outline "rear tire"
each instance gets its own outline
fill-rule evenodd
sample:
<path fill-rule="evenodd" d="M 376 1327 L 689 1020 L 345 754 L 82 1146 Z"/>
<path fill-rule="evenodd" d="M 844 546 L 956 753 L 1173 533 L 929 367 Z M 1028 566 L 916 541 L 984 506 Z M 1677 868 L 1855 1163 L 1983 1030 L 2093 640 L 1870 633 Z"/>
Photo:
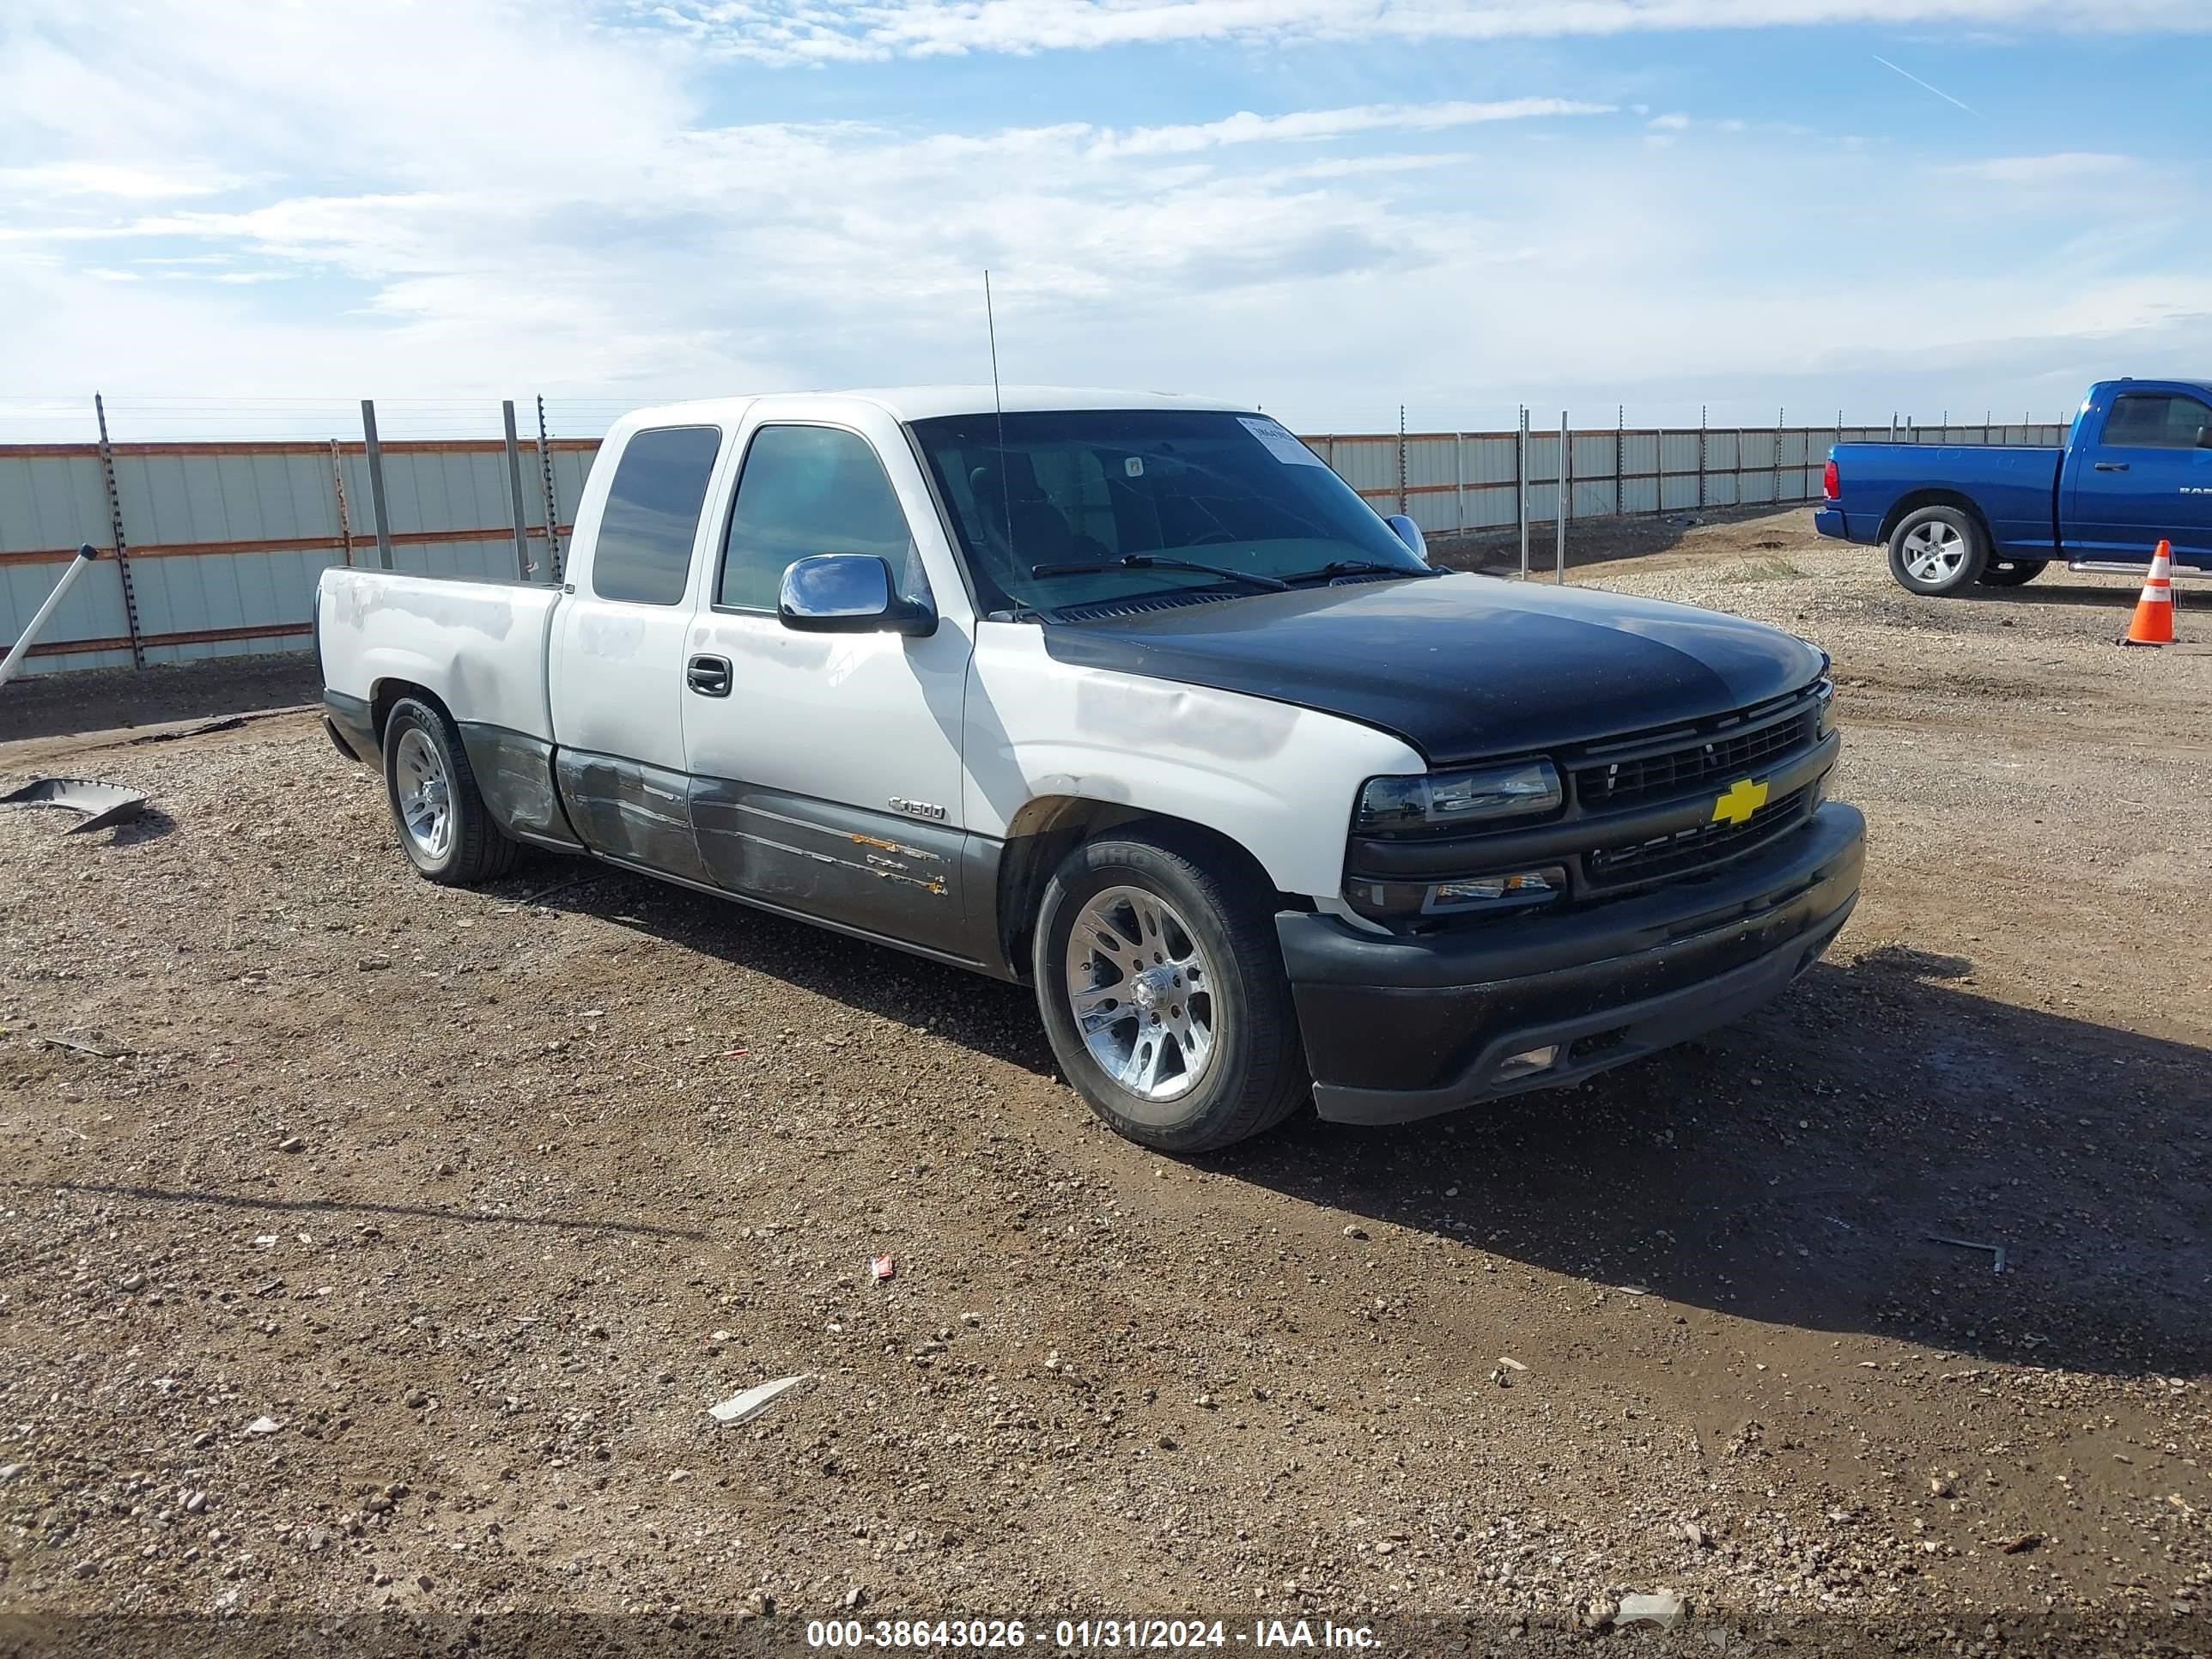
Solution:
<path fill-rule="evenodd" d="M 1122 830 L 1075 848 L 1054 875 L 1042 898 L 1033 950 L 1034 976 L 1042 1021 L 1064 1073 L 1104 1123 L 1131 1141 L 1169 1153 L 1198 1153 L 1222 1148 L 1274 1127 L 1311 1098 L 1294 1006 L 1273 929 L 1273 896 L 1256 874 L 1200 836 L 1165 828 Z"/>
<path fill-rule="evenodd" d="M 1907 514 L 1895 526 L 1888 543 L 1889 564 L 1893 578 L 1909 592 L 1925 596 L 1947 596 L 1964 591 L 1981 577 L 1989 560 L 1988 541 L 1978 521 L 1970 514 L 1958 507 L 1939 505 L 1924 507 Z"/>
<path fill-rule="evenodd" d="M 2002 587 L 2019 586 L 2033 580 L 2045 569 L 2048 562 L 2027 560 L 1993 560 L 1985 565 L 1979 579 L 1981 585 Z"/>
<path fill-rule="evenodd" d="M 386 720 L 382 742 L 389 805 L 400 846 L 422 876 L 441 884 L 466 886 L 501 877 L 512 869 L 520 848 L 500 830 L 485 806 L 458 731 L 443 711 L 421 699 L 401 699 Z"/>

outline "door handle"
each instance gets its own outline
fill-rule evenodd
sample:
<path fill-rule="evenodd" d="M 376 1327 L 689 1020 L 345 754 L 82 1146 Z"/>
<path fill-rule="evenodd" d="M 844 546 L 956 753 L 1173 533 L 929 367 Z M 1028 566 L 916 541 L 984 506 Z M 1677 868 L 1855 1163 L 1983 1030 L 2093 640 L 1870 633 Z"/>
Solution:
<path fill-rule="evenodd" d="M 687 665 L 687 684 L 690 690 L 703 696 L 726 697 L 732 690 L 732 665 L 728 659 L 720 656 L 702 654 L 691 658 Z"/>
<path fill-rule="evenodd" d="M 2094 464 L 2094 469 L 2101 471 L 2126 471 L 2130 470 L 2130 464 L 2125 462 L 2098 461 Z"/>

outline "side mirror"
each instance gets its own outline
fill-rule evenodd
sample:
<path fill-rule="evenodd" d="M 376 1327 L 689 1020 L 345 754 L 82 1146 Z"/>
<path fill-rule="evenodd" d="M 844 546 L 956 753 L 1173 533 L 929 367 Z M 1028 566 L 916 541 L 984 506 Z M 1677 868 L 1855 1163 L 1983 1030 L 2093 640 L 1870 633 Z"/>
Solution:
<path fill-rule="evenodd" d="M 1387 525 L 1417 556 L 1426 562 L 1425 538 L 1420 529 L 1411 517 L 1404 514 L 1394 514 L 1386 519 Z"/>
<path fill-rule="evenodd" d="M 2203 426 L 2198 428 L 2196 447 L 2200 449 L 2212 449 L 2212 426 Z"/>
<path fill-rule="evenodd" d="M 887 562 L 878 556 L 858 554 L 830 554 L 804 558 L 787 567 L 781 583 L 778 615 L 784 626 L 799 631 L 833 633 L 891 632 L 910 636 L 927 636 L 935 631 L 938 619 L 931 607 L 898 597 Z"/>

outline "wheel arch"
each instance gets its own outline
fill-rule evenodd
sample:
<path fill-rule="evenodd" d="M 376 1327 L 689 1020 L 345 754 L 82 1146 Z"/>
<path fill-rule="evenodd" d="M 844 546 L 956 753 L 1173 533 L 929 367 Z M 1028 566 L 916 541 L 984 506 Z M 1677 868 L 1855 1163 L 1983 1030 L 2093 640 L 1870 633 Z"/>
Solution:
<path fill-rule="evenodd" d="M 1075 848 L 1109 832 L 1141 829 L 1238 867 L 1283 908 L 1310 908 L 1310 901 L 1280 892 L 1258 858 L 1235 838 L 1193 820 L 1134 805 L 1073 794 L 1037 796 L 1024 805 L 1010 821 L 998 872 L 997 908 L 1000 943 L 1018 979 L 1030 981 L 1031 946 L 1046 888 L 1054 872 Z"/>
<path fill-rule="evenodd" d="M 399 702 L 411 697 L 434 708 L 450 722 L 453 720 L 450 708 L 434 690 L 418 682 L 395 676 L 376 679 L 371 685 L 370 707 L 371 726 L 380 750 L 383 746 L 385 732 L 392 711 Z"/>
<path fill-rule="evenodd" d="M 1887 546 L 1899 524 L 1911 514 L 1929 507 L 1946 507 L 1960 510 L 1974 522 L 1983 536 L 1985 553 L 1996 557 L 1997 544 L 1989 520 L 1980 504 L 1963 491 L 1942 487 L 1929 487 L 1911 491 L 1893 504 L 1881 524 L 1878 540 Z"/>

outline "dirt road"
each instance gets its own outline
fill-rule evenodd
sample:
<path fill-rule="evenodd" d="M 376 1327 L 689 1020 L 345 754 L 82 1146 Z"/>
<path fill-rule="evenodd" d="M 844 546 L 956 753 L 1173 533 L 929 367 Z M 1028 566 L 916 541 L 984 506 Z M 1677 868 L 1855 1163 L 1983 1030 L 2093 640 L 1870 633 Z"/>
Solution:
<path fill-rule="evenodd" d="M 493 891 L 448 892 L 415 879 L 392 845 L 377 779 L 337 757 L 305 714 L 156 744 L 0 726 L 0 787 L 34 770 L 92 773 L 150 788 L 160 814 L 112 835 L 64 838 L 58 813 L 0 816 L 0 1610 L 63 1642 L 72 1613 L 217 1614 L 264 1631 L 356 1613 L 602 1614 L 611 1628 L 797 1633 L 810 1617 L 1179 1615 L 1379 1621 L 1403 1652 L 1476 1630 L 1535 1644 L 1599 1624 L 1625 1591 L 1679 1591 L 1690 1636 L 1965 1646 L 2134 1632 L 2187 1651 L 2211 1644 L 2212 893 L 2202 873 L 2212 804 L 2212 653 L 2118 652 L 2129 584 L 2062 575 L 1967 601 L 1915 600 L 1796 513 L 1690 529 L 1635 561 L 1579 564 L 1575 580 L 1716 605 L 1783 623 L 1834 652 L 1849 749 L 1838 789 L 1870 818 L 1866 898 L 1836 951 L 1778 1004 L 1709 1040 L 1583 1085 L 1395 1132 L 1301 1123 L 1231 1156 L 1176 1164 L 1104 1134 L 1060 1082 L 1024 994 L 584 864 L 532 860 Z M 750 1423 L 718 1428 L 706 1407 L 757 1381 L 809 1376 Z M 223 704 L 219 674 L 162 690 L 164 715 Z M 88 697 L 77 725 L 124 719 L 130 683 Z M 2212 618 L 2184 588 L 2184 637 L 2212 641 Z"/>

